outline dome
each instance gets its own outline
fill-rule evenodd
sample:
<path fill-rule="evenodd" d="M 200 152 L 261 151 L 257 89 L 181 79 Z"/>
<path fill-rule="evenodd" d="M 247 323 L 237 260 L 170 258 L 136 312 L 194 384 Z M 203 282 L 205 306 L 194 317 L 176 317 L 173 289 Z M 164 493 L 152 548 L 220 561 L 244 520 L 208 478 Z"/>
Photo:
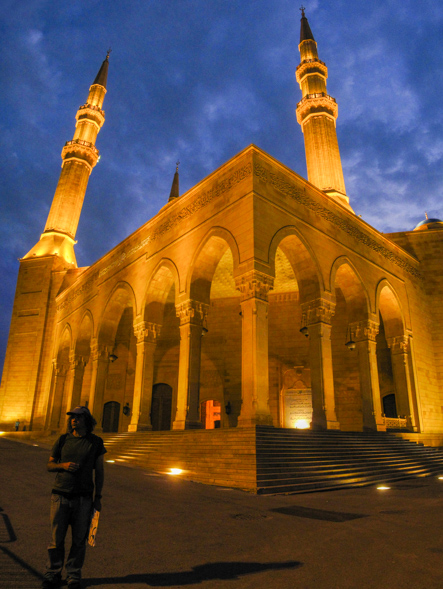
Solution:
<path fill-rule="evenodd" d="M 418 223 L 414 229 L 414 231 L 428 229 L 443 229 L 443 221 L 437 218 L 428 218 L 426 215 L 426 219 L 425 219 L 419 223 Z"/>

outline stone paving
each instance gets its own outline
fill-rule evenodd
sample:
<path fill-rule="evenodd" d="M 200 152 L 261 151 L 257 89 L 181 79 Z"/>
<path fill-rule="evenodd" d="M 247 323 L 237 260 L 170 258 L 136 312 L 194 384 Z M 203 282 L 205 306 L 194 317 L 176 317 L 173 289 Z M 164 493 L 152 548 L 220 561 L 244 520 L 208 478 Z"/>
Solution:
<path fill-rule="evenodd" d="M 203 589 L 265 589 L 317 588 L 322 589 L 359 589 L 387 587 L 391 589 L 441 589 L 443 585 L 443 480 L 432 477 L 394 483 L 388 491 L 369 487 L 330 492 L 280 496 L 258 496 L 231 489 L 211 487 L 152 472 L 107 463 L 102 513 L 95 548 L 89 548 L 84 569 L 84 588 L 139 589 L 146 587 L 199 587 Z M 6 589 L 33 589 L 40 586 L 48 538 L 49 495 L 53 476 L 45 471 L 49 448 L 0 438 L 0 517 L 0 587 Z"/>

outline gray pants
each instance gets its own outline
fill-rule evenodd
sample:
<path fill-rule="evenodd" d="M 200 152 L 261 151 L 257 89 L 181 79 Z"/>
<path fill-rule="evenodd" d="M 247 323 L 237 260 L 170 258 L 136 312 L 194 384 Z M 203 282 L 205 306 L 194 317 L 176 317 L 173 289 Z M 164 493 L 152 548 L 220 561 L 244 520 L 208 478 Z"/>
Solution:
<path fill-rule="evenodd" d="M 92 509 L 92 497 L 78 497 L 71 499 L 53 493 L 51 497 L 51 509 L 50 514 L 52 533 L 52 538 L 48 548 L 48 561 L 46 569 L 45 578 L 52 580 L 61 578 L 65 554 L 65 539 L 69 525 L 71 526 L 72 536 L 72 543 L 66 564 L 67 578 L 80 581 L 81 577 L 81 570 L 84 562 L 86 549 L 86 541 L 90 525 Z"/>

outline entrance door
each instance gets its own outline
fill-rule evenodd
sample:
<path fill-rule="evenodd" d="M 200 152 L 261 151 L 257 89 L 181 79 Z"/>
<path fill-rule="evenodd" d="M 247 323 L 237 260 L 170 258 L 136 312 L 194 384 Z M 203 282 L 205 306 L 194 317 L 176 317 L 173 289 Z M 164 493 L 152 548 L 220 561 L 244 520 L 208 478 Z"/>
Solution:
<path fill-rule="evenodd" d="M 151 414 L 152 431 L 167 431 L 171 429 L 172 392 L 172 387 L 164 383 L 160 383 L 153 386 Z"/>
<path fill-rule="evenodd" d="M 103 411 L 103 423 L 102 421 L 103 432 L 118 432 L 119 421 L 120 413 L 120 403 L 113 401 L 105 403 Z"/>

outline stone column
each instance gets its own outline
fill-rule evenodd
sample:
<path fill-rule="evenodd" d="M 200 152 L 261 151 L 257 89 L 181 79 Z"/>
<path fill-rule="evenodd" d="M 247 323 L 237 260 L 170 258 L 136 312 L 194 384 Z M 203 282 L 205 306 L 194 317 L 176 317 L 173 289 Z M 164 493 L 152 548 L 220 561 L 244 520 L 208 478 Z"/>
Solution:
<path fill-rule="evenodd" d="M 134 324 L 134 330 L 137 340 L 135 377 L 132 412 L 130 425 L 128 427 L 128 431 L 147 431 L 152 430 L 151 417 L 151 411 L 152 393 L 154 369 L 154 355 L 161 328 L 158 324 L 142 321 Z"/>
<path fill-rule="evenodd" d="M 360 388 L 363 418 L 363 431 L 387 431 L 382 413 L 377 360 L 376 351 L 376 339 L 379 329 L 379 324 L 370 320 L 350 323 L 349 330 L 352 339 L 355 341 L 358 354 L 359 368 Z"/>
<path fill-rule="evenodd" d="M 414 431 L 418 431 L 418 421 L 415 412 L 415 405 L 413 397 L 409 360 L 409 355 L 410 347 L 408 334 L 387 338 L 387 343 L 391 353 L 391 359 L 396 395 L 397 412 L 399 416 L 406 417 L 408 427 Z"/>
<path fill-rule="evenodd" d="M 67 412 L 80 404 L 83 378 L 86 362 L 82 356 L 78 356 L 74 354 L 70 354 L 70 362 L 69 375 L 67 381 L 67 392 L 65 408 Z"/>
<path fill-rule="evenodd" d="M 53 382 L 52 405 L 51 416 L 49 424 L 49 429 L 53 431 L 57 430 L 63 425 L 63 421 L 61 424 L 61 413 L 63 401 L 63 395 L 66 376 L 66 366 L 58 364 L 54 359 L 53 364 Z"/>
<path fill-rule="evenodd" d="M 268 293 L 273 287 L 273 278 L 256 270 L 252 270 L 236 278 L 236 287 L 241 293 L 242 341 L 242 403 L 240 416 L 238 420 L 238 427 L 247 427 L 259 424 L 273 426 L 269 405 L 268 335 Z"/>
<path fill-rule="evenodd" d="M 340 429 L 340 425 L 337 419 L 335 405 L 331 336 L 331 323 L 335 310 L 335 303 L 329 298 L 323 297 L 302 304 L 302 309 L 308 329 L 311 376 L 312 400 L 313 407 L 312 428 L 317 430 L 330 429 Z"/>
<path fill-rule="evenodd" d="M 176 307 L 177 315 L 180 319 L 180 344 L 177 406 L 173 429 L 195 429 L 202 428 L 200 417 L 199 399 L 200 377 L 201 347 L 201 340 L 203 332 L 203 324 L 208 311 L 209 305 L 189 299 Z"/>
<path fill-rule="evenodd" d="M 92 369 L 91 384 L 88 408 L 97 421 L 96 431 L 98 432 L 102 431 L 103 404 L 105 388 L 109 362 L 107 346 L 95 342 L 91 342 L 91 350 L 90 359 L 92 362 Z"/>

